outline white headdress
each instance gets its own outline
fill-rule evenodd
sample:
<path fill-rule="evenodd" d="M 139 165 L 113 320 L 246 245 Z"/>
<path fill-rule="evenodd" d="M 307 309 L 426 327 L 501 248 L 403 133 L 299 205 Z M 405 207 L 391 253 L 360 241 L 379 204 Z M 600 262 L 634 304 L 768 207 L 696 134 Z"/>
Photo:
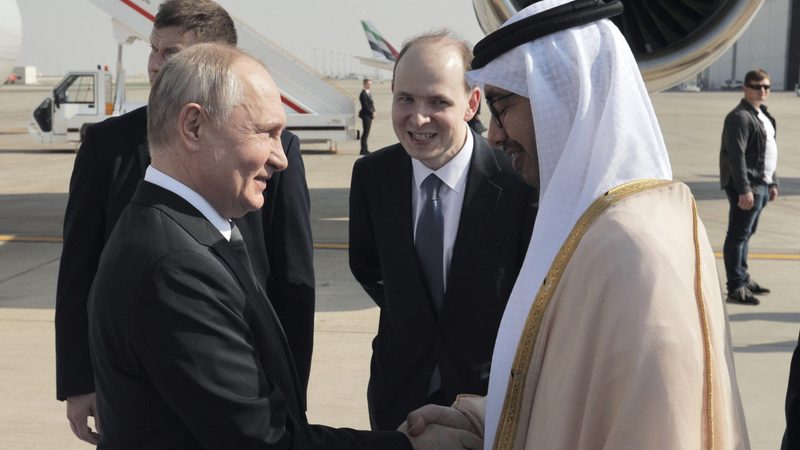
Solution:
<path fill-rule="evenodd" d="M 527 255 L 505 311 L 494 350 L 486 415 L 485 448 L 491 448 L 504 399 L 511 366 L 522 329 L 535 296 L 555 256 L 576 222 L 593 201 L 615 186 L 638 179 L 672 179 L 671 168 L 662 135 L 643 81 L 629 46 L 615 25 L 606 18 L 541 37 L 531 42 L 525 42 L 502 54 L 482 68 L 466 73 L 472 85 L 493 85 L 530 99 L 538 154 L 541 181 L 539 211 Z M 522 10 L 506 22 L 503 27 L 569 2 L 569 0 L 542 0 Z"/>

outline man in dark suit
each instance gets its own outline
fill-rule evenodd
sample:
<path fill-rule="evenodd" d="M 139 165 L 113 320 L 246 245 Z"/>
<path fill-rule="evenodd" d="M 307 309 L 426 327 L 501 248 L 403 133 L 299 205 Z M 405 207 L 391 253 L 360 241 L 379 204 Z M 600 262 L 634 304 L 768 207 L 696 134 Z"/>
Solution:
<path fill-rule="evenodd" d="M 359 116 L 362 121 L 363 130 L 360 142 L 360 155 L 365 155 L 369 153 L 367 140 L 370 132 L 372 121 L 375 115 L 375 109 L 373 100 L 371 94 L 371 80 L 366 78 L 363 81 L 363 88 L 359 96 L 360 106 Z"/>
<path fill-rule="evenodd" d="M 340 429 L 308 424 L 303 408 L 303 392 L 282 327 L 254 274 L 237 225 L 231 219 L 261 208 L 273 174 L 287 168 L 279 137 L 286 122 L 279 91 L 262 64 L 232 47 L 215 44 L 198 44 L 173 57 L 163 68 L 152 89 L 149 102 L 148 137 L 152 161 L 106 244 L 89 298 L 90 348 L 95 369 L 98 407 L 104 423 L 98 448 L 262 449 L 396 449 L 431 448 L 448 443 L 447 448 L 464 448 L 459 443 L 466 439 L 470 448 L 479 448 L 481 441 L 471 434 L 442 426 L 424 439 L 409 439 L 398 431 L 374 432 Z"/>
<path fill-rule="evenodd" d="M 392 429 L 401 424 L 409 412 L 427 403 L 450 404 L 458 393 L 486 394 L 493 345 L 503 310 L 525 255 L 535 215 L 534 192 L 512 171 L 511 162 L 501 151 L 490 148 L 485 139 L 467 129 L 467 121 L 473 117 L 480 101 L 480 90 L 468 88 L 463 78 L 472 58 L 469 46 L 443 32 L 416 37 L 404 46 L 394 70 L 392 122 L 400 143 L 387 147 L 357 161 L 353 170 L 350 198 L 350 264 L 352 273 L 380 308 L 379 332 L 374 340 L 368 396 L 372 429 Z"/>
<path fill-rule="evenodd" d="M 87 442 L 96 443 L 97 437 L 87 424 L 87 416 L 96 416 L 94 377 L 89 351 L 86 303 L 102 250 L 123 209 L 127 206 L 150 161 L 147 140 L 147 108 L 140 109 L 89 127 L 75 162 L 64 224 L 64 243 L 59 273 L 56 308 L 57 399 L 67 401 L 67 414 L 74 433 Z M 309 196 L 297 137 L 284 130 L 281 140 L 289 165 L 286 171 L 276 173 L 271 180 L 271 187 L 264 195 L 264 208 L 237 219 L 237 225 L 241 228 L 257 279 L 269 296 L 287 335 L 304 392 L 308 382 L 313 341 L 314 295 L 313 251 L 309 214 Z M 225 10 L 212 1 L 171 0 L 161 4 L 151 37 L 152 50 L 148 67 L 152 82 L 168 57 L 191 45 L 201 42 L 217 42 L 236 46 L 236 33 L 233 22 Z"/>

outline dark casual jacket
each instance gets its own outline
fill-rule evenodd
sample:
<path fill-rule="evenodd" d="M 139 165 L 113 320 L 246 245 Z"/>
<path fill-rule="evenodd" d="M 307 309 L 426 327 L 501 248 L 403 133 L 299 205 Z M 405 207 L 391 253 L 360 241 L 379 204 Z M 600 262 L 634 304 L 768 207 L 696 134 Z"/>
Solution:
<path fill-rule="evenodd" d="M 765 163 L 766 141 L 767 137 L 765 128 L 758 118 L 756 109 L 743 98 L 739 104 L 726 117 L 722 134 L 720 157 L 720 184 L 723 189 L 731 185 L 740 195 L 751 191 L 750 184 L 765 184 Z M 772 123 L 773 127 L 777 129 L 775 120 L 768 112 L 766 106 L 761 105 L 761 110 Z M 771 186 L 776 186 L 778 182 L 777 174 L 773 174 L 773 180 Z"/>

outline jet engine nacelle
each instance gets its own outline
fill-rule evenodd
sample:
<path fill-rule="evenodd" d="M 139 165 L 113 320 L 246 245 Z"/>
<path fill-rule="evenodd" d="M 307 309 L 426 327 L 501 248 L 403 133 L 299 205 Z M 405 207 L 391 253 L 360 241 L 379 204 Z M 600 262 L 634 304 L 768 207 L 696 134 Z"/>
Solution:
<path fill-rule="evenodd" d="M 624 10 L 622 14 L 612 19 L 619 28 L 631 47 L 649 91 L 658 91 L 671 87 L 692 77 L 710 65 L 728 49 L 748 26 L 765 0 L 677 0 L 661 1 L 623 0 Z M 535 2 L 530 0 L 473 0 L 473 6 L 481 28 L 488 34 L 496 29 L 516 12 Z"/>

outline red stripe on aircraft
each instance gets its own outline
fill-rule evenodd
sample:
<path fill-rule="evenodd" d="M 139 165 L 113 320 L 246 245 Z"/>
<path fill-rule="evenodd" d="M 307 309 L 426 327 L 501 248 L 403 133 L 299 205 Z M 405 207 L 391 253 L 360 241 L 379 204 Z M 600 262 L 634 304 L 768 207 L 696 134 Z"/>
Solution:
<path fill-rule="evenodd" d="M 308 114 L 309 112 L 305 110 L 301 107 L 293 102 L 282 95 L 281 98 L 282 102 L 287 106 L 293 110 L 300 114 Z"/>
<path fill-rule="evenodd" d="M 155 17 L 145 10 L 132 2 L 131 0 L 121 0 L 122 2 L 123 3 L 127 5 L 139 13 L 152 22 L 153 21 L 155 20 Z"/>

